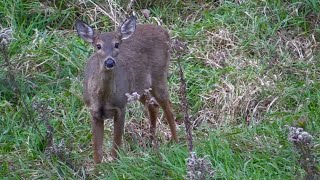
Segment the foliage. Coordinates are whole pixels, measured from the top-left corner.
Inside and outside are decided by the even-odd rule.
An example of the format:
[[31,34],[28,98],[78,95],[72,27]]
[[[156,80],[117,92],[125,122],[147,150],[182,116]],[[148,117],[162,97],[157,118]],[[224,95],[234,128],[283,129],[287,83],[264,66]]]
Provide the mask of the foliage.
[[[231,1],[207,1],[203,0],[191,1],[138,1],[136,8],[141,23],[158,23],[167,28],[174,39],[178,38],[187,44],[184,55],[173,56],[169,74],[169,85],[174,108],[177,115],[177,121],[181,143],[177,144],[168,142],[168,126],[161,120],[157,132],[159,147],[155,149],[148,147],[143,133],[148,129],[148,122],[145,118],[142,106],[137,104],[130,105],[125,129],[124,146],[118,161],[101,163],[94,171],[92,157],[90,117],[82,99],[82,74],[86,60],[92,51],[91,47],[79,39],[73,29],[73,24],[76,18],[83,19],[99,30],[111,30],[115,27],[109,16],[111,12],[116,12],[125,17],[125,8],[119,11],[118,7],[126,7],[126,1],[82,1],[78,0],[66,1],[40,1],[6,0],[0,2],[0,29],[11,29],[12,38],[7,51],[0,54],[0,177],[11,179],[26,178],[82,179],[87,178],[132,179],[184,179],[186,175],[186,159],[188,153],[178,94],[179,90],[179,72],[177,62],[179,60],[184,71],[194,138],[194,150],[199,155],[205,155],[212,162],[216,179],[302,179],[306,174],[298,161],[299,157],[287,139],[288,130],[285,125],[302,127],[313,136],[314,151],[313,156],[319,160],[320,126],[320,55],[319,51],[320,33],[320,5],[318,0],[256,1],[235,0]],[[105,157],[111,148],[112,124],[109,120],[105,122]],[[142,9],[150,9],[150,19],[145,19],[141,13]],[[10,59],[9,65],[4,59],[6,53]],[[15,93],[15,83],[20,93]],[[14,83],[10,77],[13,72]],[[319,163],[316,168],[320,169]]]

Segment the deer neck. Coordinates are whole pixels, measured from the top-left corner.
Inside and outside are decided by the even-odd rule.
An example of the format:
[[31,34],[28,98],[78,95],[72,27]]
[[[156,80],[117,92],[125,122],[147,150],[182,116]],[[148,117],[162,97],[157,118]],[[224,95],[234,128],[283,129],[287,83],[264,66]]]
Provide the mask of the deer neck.
[[114,91],[115,87],[113,86],[115,86],[114,77],[114,72],[113,70],[109,70],[104,73],[104,76],[101,83],[103,84],[104,90],[105,99],[109,99],[112,95]]
[[113,87],[115,86],[114,81],[114,74],[113,70],[108,70],[102,73],[98,72],[97,72],[93,74],[89,81],[88,87],[93,94],[98,97],[102,99],[109,99],[112,95],[115,88]]

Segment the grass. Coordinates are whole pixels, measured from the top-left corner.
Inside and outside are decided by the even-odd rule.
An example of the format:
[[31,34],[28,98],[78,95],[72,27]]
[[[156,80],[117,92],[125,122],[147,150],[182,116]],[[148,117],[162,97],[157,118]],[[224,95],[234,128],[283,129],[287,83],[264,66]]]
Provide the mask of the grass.
[[[286,126],[300,126],[313,135],[315,147],[314,154],[319,160],[320,126],[320,89],[319,16],[320,6],[318,1],[245,1],[241,4],[236,1],[226,1],[219,3],[204,1],[200,3],[181,1],[140,1],[136,9],[150,9],[152,18],[147,20],[140,17],[140,22],[160,22],[169,30],[172,37],[178,38],[187,43],[184,54],[178,59],[173,56],[168,79],[174,108],[177,115],[180,144],[168,142],[168,126],[161,122],[157,134],[160,148],[152,149],[146,146],[143,134],[148,128],[142,106],[137,104],[129,105],[123,148],[118,161],[102,163],[94,170],[92,157],[90,115],[82,100],[82,76],[85,63],[93,49],[79,38],[73,30],[73,21],[78,18],[84,19],[100,30],[113,30],[113,22],[91,2],[81,3],[77,1],[42,2],[34,1],[28,3],[19,1],[0,1],[0,28],[12,28],[13,39],[8,46],[10,61],[21,95],[14,93],[13,85],[8,76],[8,67],[1,55],[0,64],[0,177],[7,179],[47,179],[77,179],[96,178],[119,179],[184,179],[186,174],[186,160],[188,153],[178,95],[179,87],[179,75],[177,61],[181,62],[187,83],[188,98],[193,127],[195,150],[199,156],[208,156],[216,172],[215,179],[302,179],[306,174],[299,164],[299,155],[287,139],[288,130]],[[105,157],[111,148],[112,123],[105,121]],[[53,149],[48,150],[47,134],[48,126],[47,121],[53,128]],[[96,1],[97,5],[109,10],[105,2]],[[122,1],[118,3],[125,7],[126,2]],[[34,104],[43,104],[42,109]]]

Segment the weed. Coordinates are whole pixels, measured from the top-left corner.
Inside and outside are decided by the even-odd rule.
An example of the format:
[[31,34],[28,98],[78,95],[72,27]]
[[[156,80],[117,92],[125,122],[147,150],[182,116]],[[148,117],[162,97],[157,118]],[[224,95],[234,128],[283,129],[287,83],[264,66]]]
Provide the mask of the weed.
[[300,159],[299,162],[301,166],[306,172],[307,173],[305,177],[306,180],[310,180],[317,179],[320,177],[320,171],[317,166],[318,163],[316,158],[313,152],[314,150],[314,146],[312,141],[313,137],[307,132],[303,130],[303,128],[290,127],[289,130],[288,140],[293,143],[294,147],[300,155]]

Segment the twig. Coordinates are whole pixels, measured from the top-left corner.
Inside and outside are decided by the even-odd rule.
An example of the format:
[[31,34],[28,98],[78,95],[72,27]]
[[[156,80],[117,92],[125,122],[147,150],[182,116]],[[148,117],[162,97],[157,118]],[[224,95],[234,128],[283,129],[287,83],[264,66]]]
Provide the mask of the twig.
[[184,121],[187,137],[188,143],[188,147],[189,153],[193,152],[193,140],[191,128],[191,123],[189,117],[188,109],[188,105],[186,87],[186,82],[184,78],[184,74],[179,60],[178,62],[179,71],[180,81],[180,98],[182,111],[184,115]]
[[[196,152],[193,151],[193,147],[192,126],[189,118],[187,97],[186,82],[184,78],[184,74],[179,60],[177,60],[178,68],[179,66],[180,86],[180,94],[179,98],[181,103],[181,108],[184,115],[184,121],[187,139],[188,146],[189,156],[186,160],[187,171],[186,178],[186,179],[191,180],[198,180],[209,179],[213,178],[213,177],[215,173],[212,164],[208,158],[208,156],[205,156],[202,158],[197,157]],[[171,42],[171,49],[174,53],[176,55],[176,59],[182,58],[182,54],[185,54],[186,48],[187,50],[186,43],[182,42],[177,39],[173,39]]]
[[110,5],[110,12],[112,13],[109,13],[106,11],[100,6],[96,3],[91,0],[88,1],[90,2],[94,5],[104,14],[110,18],[115,24],[117,27],[120,23],[117,21],[116,16],[115,18],[112,11],[112,7]]
[[180,82],[180,93],[179,97],[181,104],[181,108],[184,115],[184,121],[185,127],[188,143],[188,148],[190,155],[190,157],[193,151],[193,141],[191,129],[191,123],[189,117],[188,108],[189,110],[187,97],[186,82],[184,76],[183,70],[181,66],[180,61],[179,59],[184,55],[187,48],[187,43],[175,38],[176,39],[172,39],[170,43],[172,53],[176,56],[178,66],[179,70]]
[[127,11],[129,15],[137,16],[136,15],[136,13],[134,7],[136,0],[130,0],[130,1],[127,7]]

